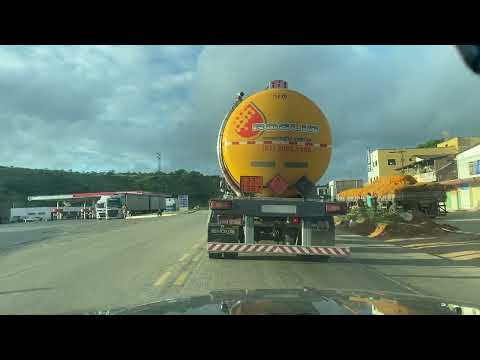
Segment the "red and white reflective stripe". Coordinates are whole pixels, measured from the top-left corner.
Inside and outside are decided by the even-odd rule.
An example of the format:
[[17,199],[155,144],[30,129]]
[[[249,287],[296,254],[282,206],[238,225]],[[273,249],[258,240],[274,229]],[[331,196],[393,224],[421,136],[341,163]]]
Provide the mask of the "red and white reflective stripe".
[[323,144],[307,142],[284,141],[232,141],[230,142],[226,141],[225,144],[228,145],[267,145],[271,144],[282,145],[289,145],[310,146],[320,148],[331,148],[331,144]]
[[270,245],[248,244],[236,244],[214,243],[208,243],[207,248],[209,252],[229,252],[252,253],[273,253],[288,254],[311,255],[348,256],[351,254],[350,249],[343,247],[327,247],[313,246],[309,247],[286,245]]

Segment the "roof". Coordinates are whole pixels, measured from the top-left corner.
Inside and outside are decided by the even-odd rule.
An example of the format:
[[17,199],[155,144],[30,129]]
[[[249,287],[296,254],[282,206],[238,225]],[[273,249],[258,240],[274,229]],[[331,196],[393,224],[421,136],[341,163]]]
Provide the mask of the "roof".
[[396,168],[395,170],[399,170],[404,169],[411,168],[418,164],[421,164],[429,160],[436,160],[451,157],[453,161],[454,156],[453,154],[450,154],[446,155],[412,155],[416,157],[424,160],[419,161],[406,165],[405,166]]
[[446,152],[451,151],[455,151],[457,150],[453,147],[440,147],[420,148],[414,147],[410,148],[404,147],[406,148],[379,148],[371,151],[371,152],[380,151],[391,151],[395,152],[406,151],[413,151],[413,150],[421,152],[425,150],[435,150],[439,152],[444,151]]
[[457,157],[462,154],[477,147],[480,147],[480,144],[475,144],[477,145],[473,145],[464,150],[460,152],[456,155]]
[[454,185],[458,186],[467,185],[476,185],[480,184],[480,177],[473,177],[475,178],[457,179],[441,182],[441,184],[446,185]]
[[106,196],[126,194],[143,195],[149,195],[166,197],[170,197],[170,194],[158,193],[154,192],[136,191],[111,191],[107,192],[97,192],[81,193],[77,193],[61,195],[46,195],[28,196],[28,201],[45,201],[52,200],[50,201],[73,200],[79,200],[84,199],[99,198],[102,196]]

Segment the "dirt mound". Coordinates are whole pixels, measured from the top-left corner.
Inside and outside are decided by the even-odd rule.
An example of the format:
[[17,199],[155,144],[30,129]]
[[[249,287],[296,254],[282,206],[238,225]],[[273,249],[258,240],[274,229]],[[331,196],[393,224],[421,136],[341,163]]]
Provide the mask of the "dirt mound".
[[347,223],[345,227],[346,227],[353,233],[358,235],[367,236],[372,233],[375,229],[376,225],[368,221],[360,222],[352,220]]
[[409,222],[398,221],[394,221],[386,223],[382,222],[372,222],[368,220],[360,221],[356,221],[352,220],[347,223],[344,223],[340,225],[355,234],[365,236],[372,238],[384,239],[395,238],[406,238],[424,236],[438,236],[447,234],[446,230],[455,231],[459,230],[457,227],[443,224],[439,224],[427,217],[416,216],[413,221]]
[[455,226],[439,224],[430,219],[426,219],[423,221],[415,223],[413,222],[409,223],[403,222],[388,224],[385,228],[383,232],[379,233],[375,238],[387,239],[390,238],[404,238],[424,236],[438,236],[443,235],[447,233],[444,229],[455,231],[459,230]]

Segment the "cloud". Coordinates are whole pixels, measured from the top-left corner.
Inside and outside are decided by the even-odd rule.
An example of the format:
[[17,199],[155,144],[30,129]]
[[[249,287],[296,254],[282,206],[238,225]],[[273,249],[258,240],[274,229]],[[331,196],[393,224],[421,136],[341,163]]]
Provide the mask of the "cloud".
[[2,164],[40,168],[64,168],[78,170],[152,170],[156,168],[155,152],[162,152],[164,170],[183,168],[218,174],[215,145],[219,127],[236,93],[242,90],[249,93],[263,89],[270,79],[287,79],[291,88],[302,92],[316,102],[328,116],[334,136],[334,153],[330,167],[322,182],[337,177],[366,177],[366,147],[413,146],[428,139],[441,137],[445,131],[454,136],[480,135],[480,122],[477,118],[480,108],[477,96],[480,80],[467,70],[452,46],[399,46],[383,47],[354,45],[350,46],[36,46],[0,47],[0,150],[3,156]]

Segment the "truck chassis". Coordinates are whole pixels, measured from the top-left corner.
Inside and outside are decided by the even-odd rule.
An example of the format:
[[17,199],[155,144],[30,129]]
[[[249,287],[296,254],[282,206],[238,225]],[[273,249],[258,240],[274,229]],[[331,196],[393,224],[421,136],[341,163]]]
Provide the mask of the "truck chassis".
[[[210,258],[234,258],[241,254],[280,254],[315,257],[325,259],[331,256],[350,256],[350,248],[335,246],[335,226],[333,220],[333,213],[327,211],[327,203],[317,199],[283,198],[234,198],[229,200],[223,199],[212,200],[208,222],[208,231],[207,248]],[[214,208],[219,204],[228,204],[223,208]]]

